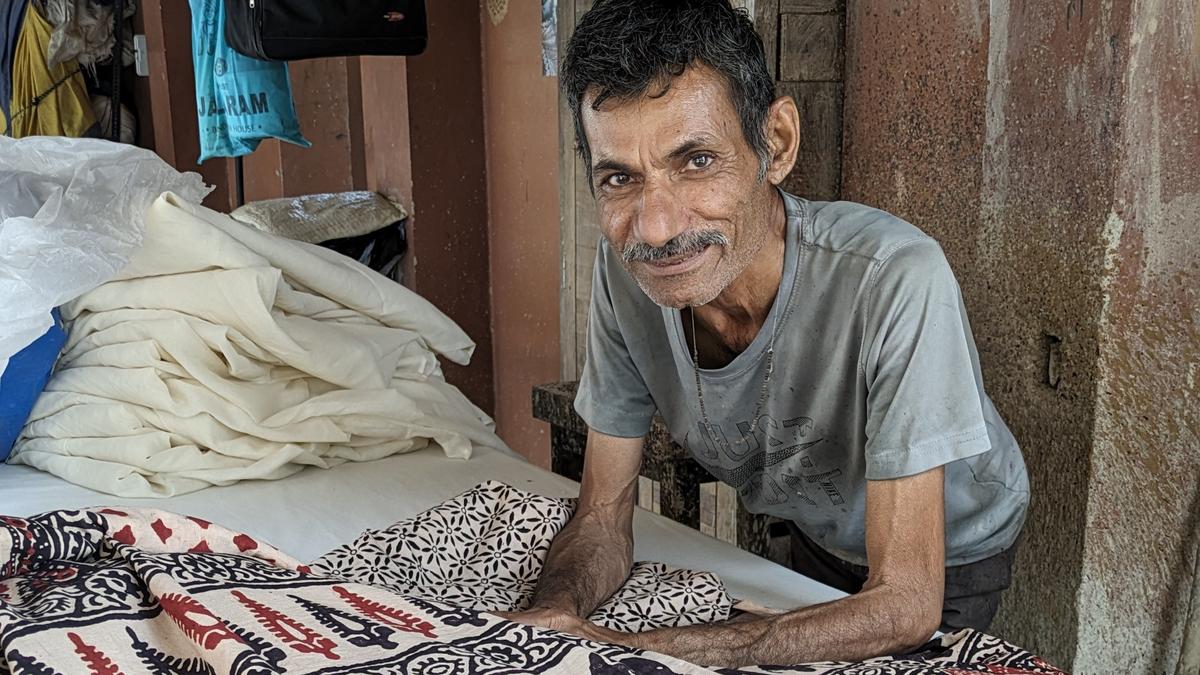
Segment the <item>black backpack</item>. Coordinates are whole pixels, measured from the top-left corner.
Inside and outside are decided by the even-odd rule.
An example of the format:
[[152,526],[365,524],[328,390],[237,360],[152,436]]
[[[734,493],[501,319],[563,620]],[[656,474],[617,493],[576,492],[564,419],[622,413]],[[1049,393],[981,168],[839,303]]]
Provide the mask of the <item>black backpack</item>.
[[427,43],[426,17],[424,0],[225,0],[225,40],[235,51],[250,57],[265,60],[295,60],[311,58],[364,55],[414,55],[423,52]]

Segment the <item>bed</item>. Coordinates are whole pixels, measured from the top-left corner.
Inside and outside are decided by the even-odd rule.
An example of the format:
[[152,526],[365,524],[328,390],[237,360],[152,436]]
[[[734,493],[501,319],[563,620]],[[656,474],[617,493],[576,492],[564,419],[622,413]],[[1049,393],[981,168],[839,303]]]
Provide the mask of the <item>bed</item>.
[[[364,533],[416,522],[474,493],[522,492],[537,500],[533,511],[555,510],[550,498],[576,495],[579,485],[500,451],[478,447],[470,460],[448,459],[440,448],[432,447],[407,454],[324,469],[309,468],[283,480],[242,482],[162,499],[128,499],[95,492],[26,466],[0,467],[0,673],[160,673],[164,675],[229,673],[589,673],[694,673],[698,674],[807,673],[926,675],[973,672],[1062,673],[1028,652],[974,630],[939,636],[913,654],[849,663],[714,670],[669,657],[528,627],[455,603],[409,595],[363,575],[329,574],[340,550],[361,553]],[[635,559],[717,574],[726,613],[734,599],[778,610],[834,600],[844,594],[759,557],[640,508],[635,513]],[[628,596],[631,608],[662,604],[663,566],[650,563],[649,581]],[[430,565],[407,560],[391,566],[402,575],[424,575]],[[424,521],[424,535],[452,528]],[[617,597],[631,587],[640,564]],[[386,566],[390,551],[375,552]],[[559,507],[559,527],[570,513]]]
[[[246,481],[227,487],[215,487],[172,498],[149,500],[126,499],[88,490],[27,466],[0,466],[0,515],[28,516],[55,509],[143,505],[199,517],[261,538],[302,561],[309,561],[351,540],[364,530],[382,528],[420,512],[490,479],[549,496],[575,496],[578,484],[495,450],[477,447],[471,460],[448,459],[440,448],[433,448],[365,463],[347,463],[327,470],[309,469],[281,481]],[[640,508],[635,515],[636,558],[715,572],[724,582],[733,597],[780,609],[830,601],[845,594],[773,563]]]

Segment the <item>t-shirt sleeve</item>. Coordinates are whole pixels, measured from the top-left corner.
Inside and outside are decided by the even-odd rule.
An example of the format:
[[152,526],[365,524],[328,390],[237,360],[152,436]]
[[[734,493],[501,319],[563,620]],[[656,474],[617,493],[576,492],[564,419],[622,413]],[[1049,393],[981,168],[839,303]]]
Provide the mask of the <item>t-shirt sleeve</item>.
[[606,260],[610,255],[605,244],[601,243],[598,249],[593,275],[592,293],[590,303],[586,361],[575,401],[575,410],[591,429],[614,437],[637,438],[647,434],[656,408],[644,380],[631,355],[621,330],[621,322],[614,301]]
[[976,374],[970,331],[957,282],[938,244],[929,238],[907,242],[877,265],[871,280],[861,363],[867,386],[866,479],[881,480],[913,475],[990,450]]

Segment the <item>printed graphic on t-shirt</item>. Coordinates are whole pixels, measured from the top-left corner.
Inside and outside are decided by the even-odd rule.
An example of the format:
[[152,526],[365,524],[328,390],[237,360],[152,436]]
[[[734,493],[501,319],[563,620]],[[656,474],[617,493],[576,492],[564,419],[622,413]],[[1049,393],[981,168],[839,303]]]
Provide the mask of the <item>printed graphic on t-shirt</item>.
[[813,419],[806,417],[794,417],[779,423],[771,415],[762,415],[756,429],[751,429],[752,420],[744,420],[734,424],[738,434],[732,439],[720,423],[713,423],[710,430],[703,421],[698,421],[699,443],[688,439],[688,445],[696,459],[718,478],[735,488],[747,504],[779,505],[793,500],[811,506],[825,505],[839,506],[846,502],[836,480],[843,475],[840,469],[823,470],[815,461],[811,451],[826,440],[817,433]]

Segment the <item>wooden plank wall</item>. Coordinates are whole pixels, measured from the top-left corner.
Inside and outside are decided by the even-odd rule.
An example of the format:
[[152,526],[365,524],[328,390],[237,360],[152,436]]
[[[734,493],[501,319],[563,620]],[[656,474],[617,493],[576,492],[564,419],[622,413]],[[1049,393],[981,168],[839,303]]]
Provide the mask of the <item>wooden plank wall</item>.
[[[576,289],[576,225],[578,217],[576,211],[575,182],[577,167],[580,163],[577,155],[572,119],[566,100],[560,89],[559,102],[559,150],[560,254],[560,375],[565,380],[573,380],[578,378],[577,354],[584,348],[577,343]],[[558,62],[561,67],[564,48],[571,36],[576,20],[577,11],[573,0],[560,0],[557,5],[556,24],[557,28]]]
[[[845,16],[845,0],[731,0],[734,5],[749,11],[763,40],[768,66],[776,80],[777,94],[793,96],[801,112],[801,148],[796,168],[785,182],[784,189],[809,199],[835,200],[840,192]],[[562,261],[562,281],[560,290],[562,374],[564,380],[576,379],[586,360],[587,319],[593,266],[599,234],[594,203],[587,184],[586,174],[576,152],[573,125],[565,100],[560,100],[560,186]],[[593,0],[560,0],[558,20],[560,58],[577,20],[590,8]]]
[[807,198],[821,200],[836,199],[840,191],[842,108],[843,101],[845,5],[843,0],[778,0],[778,33],[777,94],[791,96],[799,106],[801,122],[801,147],[796,168],[784,184],[786,190]]
[[[564,341],[562,345],[564,379],[576,379],[585,362],[588,313],[593,265],[600,234],[594,201],[588,183],[586,170],[576,151],[573,124],[564,100],[560,120],[560,135],[562,155],[560,166],[560,175],[563,182],[561,210],[563,226],[562,243],[564,254],[562,298],[563,313],[560,319],[560,329]],[[559,7],[560,54],[577,20],[592,6],[592,0],[560,0]]]
[[204,201],[207,206],[224,212],[239,206],[239,186],[246,201],[323,192],[367,189],[380,191],[412,208],[412,173],[410,156],[406,60],[401,57],[359,57],[296,61],[288,66],[301,130],[314,145],[309,150],[274,140],[263,141],[257,150],[244,158],[240,187],[234,159],[216,158],[198,166],[199,144],[191,45],[191,12],[174,0],[141,0],[136,25],[146,34],[150,76],[135,81],[142,121],[141,141],[178,169],[198,172],[217,189]]

